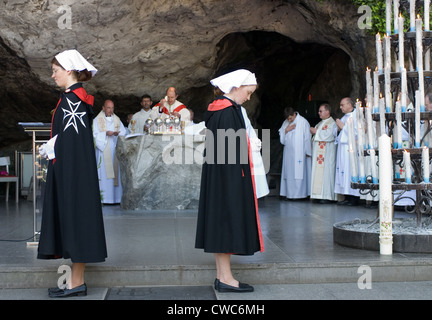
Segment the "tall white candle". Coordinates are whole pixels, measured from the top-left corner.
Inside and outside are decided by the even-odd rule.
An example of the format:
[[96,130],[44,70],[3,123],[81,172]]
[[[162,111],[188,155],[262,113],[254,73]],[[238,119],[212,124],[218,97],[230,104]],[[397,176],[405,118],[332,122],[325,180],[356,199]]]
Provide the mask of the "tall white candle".
[[399,34],[399,26],[398,22],[399,12],[399,0],[394,0],[393,5],[394,24],[394,34]]
[[423,180],[425,183],[429,183],[430,172],[429,157],[429,148],[425,146],[422,149],[422,164]]
[[378,71],[381,75],[383,72],[383,53],[382,42],[379,32],[376,36],[376,46],[377,64]]
[[425,27],[425,31],[430,31],[430,0],[425,0],[424,3],[424,9]]
[[422,69],[418,72],[419,76],[419,82],[420,100],[420,110],[421,112],[425,112],[425,97],[424,80],[424,74]]
[[384,39],[385,56],[384,57],[384,67],[389,66],[391,72],[391,62],[392,64],[391,57],[391,40],[390,36],[385,36]]
[[379,107],[380,113],[380,129],[381,135],[386,134],[385,117],[385,105],[384,98],[380,98],[379,102],[380,108]]
[[392,182],[392,168],[393,164],[392,160],[390,144],[390,138],[386,135],[382,135],[379,139],[379,206],[380,234],[379,238],[380,248],[380,254],[385,255],[392,255],[392,221],[393,205]]
[[392,0],[386,0],[386,33],[387,35],[391,35],[391,27],[392,9]]
[[366,114],[367,133],[368,139],[368,149],[374,149],[375,147],[375,136],[373,128],[373,122],[371,114],[371,108],[369,104],[368,103],[365,110]]
[[421,18],[417,18],[419,19],[416,19],[416,52],[417,68],[419,85],[420,95],[420,108],[423,113],[425,110],[424,93],[425,95],[424,88],[424,84],[423,61],[423,48],[422,41],[423,35],[422,22]]
[[364,151],[364,143],[363,138],[364,128],[362,122],[358,122],[357,125],[357,131],[358,151],[358,155],[359,175],[359,179],[361,183],[365,183],[365,172]]
[[413,32],[415,31],[415,4],[416,0],[410,0],[410,31]]
[[407,184],[411,184],[411,174],[412,176],[411,167],[411,163],[410,154],[408,151],[404,150],[403,153],[403,159],[405,171],[405,181]]
[[367,67],[366,72],[366,92],[367,102],[372,103],[372,93],[373,87],[372,82],[371,71],[372,70]]
[[358,183],[359,179],[357,171],[357,158],[354,151],[351,149],[348,150],[349,154],[350,167],[351,175],[351,182],[356,183]]
[[378,182],[377,167],[376,160],[376,156],[375,149],[368,149],[369,155],[372,174],[372,180],[374,184],[377,184]]
[[374,71],[373,88],[373,112],[375,113],[379,113],[379,100],[380,86],[379,79],[378,70],[376,70]]
[[418,17],[415,21],[416,25],[416,70],[418,71],[423,68],[422,67],[422,56],[423,52],[422,41],[423,34],[422,33],[423,31],[422,26],[422,22],[421,18]]
[[402,112],[406,112],[407,110],[407,73],[406,68],[402,67],[401,72],[401,110]]
[[415,95],[415,147],[418,148],[420,147],[420,137],[421,133],[420,124],[420,116],[421,118],[420,109],[420,91],[418,90],[416,90]]
[[401,102],[398,100],[396,103],[396,123],[397,137],[395,142],[394,140],[394,148],[400,149],[401,147],[402,149],[402,129],[401,110]]
[[348,130],[347,129],[348,137],[348,148],[354,151],[356,151],[356,143],[354,126],[352,117],[351,117],[347,119],[346,123]]
[[390,65],[386,65],[385,70],[385,101],[386,111],[387,113],[392,112],[392,105],[391,86],[390,69]]
[[[366,145],[365,132],[364,127],[365,129],[364,122],[365,122],[364,109],[362,106],[362,103],[358,100],[357,99],[356,105],[357,125],[357,140],[361,139],[362,143],[361,145],[362,145],[363,150],[366,149]],[[362,130],[358,129],[361,128],[358,126],[361,126]]]
[[355,134],[354,130],[353,117],[351,117],[347,119],[346,123],[348,130],[348,146],[349,156],[350,166],[351,182],[358,182],[358,171],[357,166],[358,166],[356,142],[355,139]]
[[401,15],[398,19],[399,31],[399,37],[398,41],[399,45],[399,70],[400,70],[405,67],[404,66],[405,61],[404,56],[404,19]]

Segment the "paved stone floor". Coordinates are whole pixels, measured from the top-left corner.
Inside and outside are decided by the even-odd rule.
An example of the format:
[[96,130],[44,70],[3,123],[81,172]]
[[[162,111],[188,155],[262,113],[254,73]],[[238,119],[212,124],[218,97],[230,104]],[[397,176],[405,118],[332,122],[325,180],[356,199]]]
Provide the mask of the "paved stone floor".
[[[276,197],[267,197],[259,202],[260,216],[266,250],[249,257],[232,256],[233,272],[239,280],[255,285],[255,292],[240,295],[215,292],[211,285],[214,279],[214,261],[212,256],[194,248],[196,220],[196,210],[150,211],[124,211],[117,205],[106,205],[103,209],[108,251],[108,258],[104,264],[87,265],[86,280],[89,288],[88,297],[71,299],[90,300],[245,300],[363,300],[430,299],[432,291],[432,254],[396,253],[389,256],[384,256],[375,251],[361,250],[341,246],[333,242],[332,227],[335,223],[360,219],[375,219],[377,210],[366,209],[362,206],[352,207],[338,206],[334,204],[319,204],[308,201],[283,201]],[[43,261],[36,259],[37,246],[31,246],[28,242],[33,240],[33,204],[23,199],[17,204],[0,200],[0,300],[48,300],[46,288],[55,285],[58,277],[57,270],[60,265],[71,263],[66,260]],[[372,289],[361,289],[358,284],[361,275],[358,268],[363,265],[370,266]],[[405,212],[395,212],[399,216],[407,216]],[[37,225],[41,222],[37,216]]]

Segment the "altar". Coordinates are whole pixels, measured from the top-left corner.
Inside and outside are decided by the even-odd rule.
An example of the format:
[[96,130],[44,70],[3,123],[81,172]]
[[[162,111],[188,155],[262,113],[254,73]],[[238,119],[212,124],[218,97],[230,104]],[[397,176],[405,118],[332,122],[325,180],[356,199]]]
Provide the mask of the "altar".
[[124,137],[119,137],[116,148],[116,153],[120,166],[120,174],[123,191],[121,207],[127,210],[175,210],[194,209],[198,208],[205,135],[151,135],[131,135]]

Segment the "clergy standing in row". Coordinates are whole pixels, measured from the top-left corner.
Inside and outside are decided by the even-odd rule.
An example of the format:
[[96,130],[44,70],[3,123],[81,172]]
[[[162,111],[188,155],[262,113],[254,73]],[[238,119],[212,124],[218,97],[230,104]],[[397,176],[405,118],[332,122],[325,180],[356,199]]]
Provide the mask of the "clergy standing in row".
[[345,195],[345,200],[338,203],[344,205],[357,205],[359,200],[359,190],[351,188],[351,174],[348,148],[349,144],[347,120],[352,117],[355,130],[357,126],[356,116],[354,107],[354,103],[351,98],[346,97],[341,100],[340,104],[340,108],[344,115],[341,119],[336,119],[336,125],[335,134],[339,129],[339,133],[336,140],[337,148],[335,183],[335,193]]
[[151,111],[152,101],[151,97],[147,94],[146,94],[141,97],[141,101],[140,103],[141,107],[142,107],[140,111],[134,114],[130,122],[129,123],[128,128],[130,133],[141,133],[141,134],[145,133],[148,129],[146,126],[146,120],[150,117]]
[[301,199],[310,196],[311,182],[311,142],[310,125],[306,119],[289,107],[285,109],[284,113],[286,119],[279,130],[280,142],[284,145],[282,171],[281,176],[280,195],[289,199]]
[[321,120],[316,126],[310,129],[312,136],[313,149],[312,156],[312,166],[311,199],[319,199],[323,203],[337,200],[337,196],[334,191],[335,181],[336,156],[337,148],[335,141],[337,135],[336,122],[330,115],[331,113],[331,109],[330,105],[325,103],[319,107],[319,116]]
[[118,136],[122,136],[126,135],[126,131],[119,117],[114,114],[114,103],[110,100],[106,100],[101,112],[98,115],[93,121],[93,132],[96,148],[96,160],[98,167],[99,185],[102,199],[102,203],[108,204],[121,203],[122,189],[120,178],[119,164],[115,152]]

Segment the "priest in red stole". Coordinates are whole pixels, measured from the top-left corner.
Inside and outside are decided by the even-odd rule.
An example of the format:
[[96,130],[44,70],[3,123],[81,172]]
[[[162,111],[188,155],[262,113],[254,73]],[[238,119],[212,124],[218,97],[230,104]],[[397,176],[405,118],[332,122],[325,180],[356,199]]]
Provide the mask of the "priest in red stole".
[[205,116],[207,131],[205,157],[203,165],[195,247],[214,254],[217,272],[215,282],[215,288],[220,292],[252,292],[254,288],[233,278],[230,265],[230,258],[232,254],[251,255],[259,251],[264,251],[262,234],[261,234],[253,171],[252,154],[240,105],[248,100],[257,87],[255,75],[247,70],[242,69],[224,75],[211,81],[213,85],[221,90],[224,94],[211,103]]
[[178,95],[174,87],[169,87],[166,92],[166,96],[158,103],[152,108],[150,116],[153,120],[160,117],[163,119],[170,116],[174,116],[180,118],[181,121],[184,121],[187,126],[191,120],[191,116],[190,112],[184,104],[177,100]]

